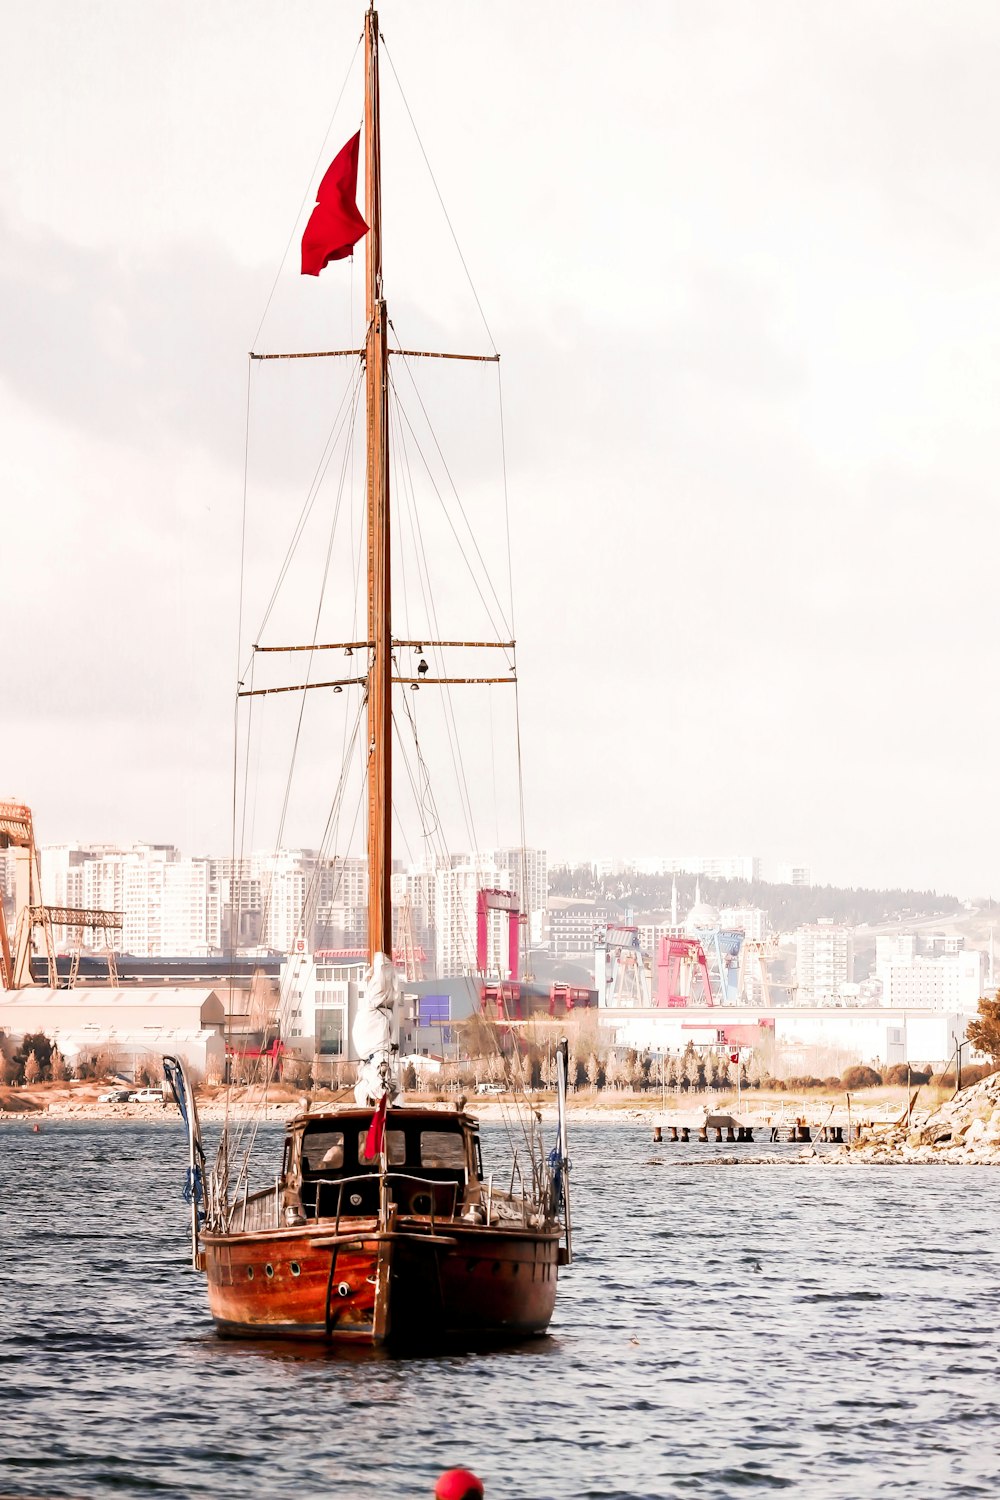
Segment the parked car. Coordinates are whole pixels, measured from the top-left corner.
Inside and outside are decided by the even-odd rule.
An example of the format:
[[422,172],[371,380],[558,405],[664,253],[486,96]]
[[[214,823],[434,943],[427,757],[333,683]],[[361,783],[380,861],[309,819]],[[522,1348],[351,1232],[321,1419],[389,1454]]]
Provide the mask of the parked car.
[[99,1102],[125,1103],[129,1102],[132,1096],[132,1091],[128,1089],[113,1089],[98,1096]]
[[476,1085],[476,1093],[480,1095],[501,1095],[506,1091],[502,1085],[491,1083],[480,1083]]
[[164,1103],[164,1093],[161,1088],[146,1087],[129,1093],[129,1102],[146,1103]]

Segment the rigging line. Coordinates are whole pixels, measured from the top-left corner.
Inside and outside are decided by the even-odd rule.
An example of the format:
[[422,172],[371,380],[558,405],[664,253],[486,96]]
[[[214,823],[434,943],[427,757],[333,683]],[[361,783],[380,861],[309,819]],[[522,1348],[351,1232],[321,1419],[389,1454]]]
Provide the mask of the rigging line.
[[[328,582],[334,542],[342,504],[350,452],[345,453],[327,547],[323,572],[314,620],[312,646],[316,645]],[[292,764],[290,770],[279,828],[283,831],[291,787],[292,772],[297,755],[306,699],[304,693],[299,706],[298,722],[293,749]],[[307,683],[312,671],[315,657],[313,652],[308,655],[306,673]]]
[[[442,864],[435,864],[431,873],[436,877],[438,868],[451,868],[451,856],[444,832],[444,826],[430,780],[429,773],[419,740],[415,717],[408,701],[404,699],[404,707],[413,736],[414,748],[422,775],[424,789],[423,798],[418,803],[422,822],[428,803],[436,821],[435,826],[430,832],[423,830],[423,836],[434,850],[435,835],[437,835],[437,856]],[[467,963],[471,967],[474,954],[471,933],[465,911],[459,905],[458,918],[462,931],[462,945]],[[404,765],[408,763],[404,754]]]
[[348,426],[352,442],[361,387],[359,370],[353,392],[353,402],[348,406],[348,399],[352,394],[350,382],[345,388],[311,480],[288,547],[255,639],[259,641],[274,608],[309,519],[340,439]]
[[293,222],[292,228],[278,267],[261,319],[251,345],[255,349],[268,314],[283,268],[309,198],[311,186],[327,149],[327,143],[360,48],[364,37],[360,36],[350,60],[321,144],[308,179],[307,185]]
[[[394,493],[407,493],[399,469],[399,449],[402,445],[398,429],[398,417],[393,403],[389,403],[390,424],[393,435],[390,448],[393,470],[393,481]],[[411,632],[407,582],[406,554],[402,544],[402,537],[398,538],[399,571],[401,578],[403,601],[403,612],[406,635],[409,639]]]
[[[474,551],[482,568],[484,577],[504,623],[504,630],[510,639],[516,639],[512,622],[508,630],[503,605],[498,595],[472,526],[466,513],[462,500],[414,376],[410,362],[404,358],[403,363],[409,378],[429,432],[442,464],[458,509],[467,531]],[[433,487],[444,512],[486,609],[488,617],[499,638],[503,639],[503,633],[498,629],[466,556],[465,550],[445,505],[443,497],[433,477],[394,381],[392,387],[399,408],[411,431]]]
[[[526,900],[527,870],[526,847],[526,825],[524,795],[524,779],[521,732],[521,719],[519,701],[519,684],[515,675],[515,731],[521,852],[521,900],[523,904]],[[528,929],[530,922],[530,913],[529,922],[525,927],[524,938],[524,951],[522,956],[524,971],[528,972],[530,936]]]
[[[331,557],[343,499],[350,448],[348,444],[344,457],[328,541],[324,568],[314,622],[312,645],[316,644],[329,575]],[[306,697],[304,692],[300,701],[295,733],[276,839],[275,854],[280,849],[284,834],[304,720]],[[271,897],[271,884],[261,917],[261,934],[263,934],[270,913]],[[313,669],[314,653],[310,653],[307,659],[307,683]]]
[[488,694],[489,705],[490,733],[491,773],[493,795],[496,848],[500,848],[500,840],[496,764],[496,743],[493,706],[493,696]]
[[382,38],[382,46],[412,127],[450,233],[492,349],[496,353],[497,347],[485,315],[481,302],[445,204],[422,140],[388,48]]
[[[235,663],[237,680],[242,652],[248,491],[249,456],[252,384],[252,364],[248,361],[245,418],[245,431],[240,536],[240,557],[237,620],[236,659]],[[231,834],[231,853],[234,861],[236,842],[239,747],[239,701],[237,697],[234,707],[233,736],[233,778]],[[230,977],[228,993],[229,1004],[228,1015],[232,1016],[234,994],[236,937],[234,932],[230,955]],[[224,1111],[224,1131],[228,1126],[228,1092],[227,1088]]]
[[512,554],[508,478],[502,384],[499,364],[497,364],[497,380],[500,438],[502,475],[508,572],[509,613],[512,640],[516,641],[514,594],[513,583]]
[[[436,636],[441,634],[437,618],[429,567],[413,487],[413,479],[405,435],[398,423],[398,408],[394,402],[391,408],[399,430],[399,439],[396,450],[402,457],[405,480],[402,487],[407,504],[407,515],[410,525],[417,567],[417,575],[426,615]],[[462,792],[459,768],[453,738],[453,730],[457,734],[457,727],[449,723],[447,705],[443,702],[442,707],[452,760],[461,799]],[[415,705],[412,711],[410,701],[403,699],[416,738]],[[463,804],[463,814],[469,832],[469,821],[467,812]]]
[[[419,777],[415,775],[409,759],[407,743],[404,739],[397,714],[393,714],[393,722],[399,744],[401,756],[421,823],[421,835],[425,840],[432,838],[441,828],[440,818],[426,776],[426,769],[416,737],[415,726],[407,708],[406,713],[414,733],[414,744],[418,768],[423,774]],[[428,828],[427,823],[428,815],[433,816],[433,827]]]
[[[446,686],[441,697],[443,716],[464,820],[473,851],[477,845],[475,825],[464,767],[450,688]],[[438,620],[427,557],[418,510],[414,503],[413,516],[416,536],[419,542],[418,560],[422,562],[421,585],[426,610],[436,638],[441,639],[442,633]],[[409,477],[411,491],[413,483],[405,434],[401,433],[400,446]]]
[[[325,477],[340,438],[349,423],[352,438],[361,388],[360,369],[356,372],[353,393],[349,382],[346,386],[312,478],[308,487],[305,499],[263,617],[254,638],[259,642],[273,610]],[[349,406],[347,398],[353,394],[353,401]]]
[[[242,1172],[246,1172],[255,1143],[263,1110],[258,1104],[258,1111],[241,1124],[234,1138],[233,1155],[243,1154],[243,1165]],[[339,819],[339,810],[342,805],[348,771],[348,761],[343,763],[321,844],[321,852],[327,848],[327,836],[336,815]],[[278,1013],[283,1020],[289,1007],[292,981],[290,969],[286,969],[284,993],[279,988]],[[259,1058],[250,1072],[254,1082],[260,1082],[264,1069]],[[364,706],[362,701],[356,716],[352,738],[358,738]],[[363,787],[356,806],[352,834],[357,825],[364,796]],[[313,872],[313,882],[318,883],[322,863],[317,862]],[[244,1148],[244,1141],[249,1129],[250,1139]]]

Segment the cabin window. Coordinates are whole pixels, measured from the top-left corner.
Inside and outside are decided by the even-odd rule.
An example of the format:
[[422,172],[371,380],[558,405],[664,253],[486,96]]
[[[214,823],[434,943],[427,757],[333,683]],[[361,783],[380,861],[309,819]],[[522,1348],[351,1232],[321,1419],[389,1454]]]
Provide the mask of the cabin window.
[[[404,1164],[406,1159],[405,1142],[404,1132],[400,1130],[387,1130],[385,1134],[388,1164],[394,1166]],[[358,1138],[358,1162],[363,1165],[369,1165],[378,1161],[378,1155],[370,1156],[366,1155],[366,1142],[368,1131],[360,1131]]]
[[420,1163],[422,1167],[432,1169],[464,1170],[466,1164],[464,1140],[460,1133],[446,1131],[424,1130],[420,1136]]
[[304,1164],[308,1170],[314,1171],[343,1168],[344,1162],[345,1136],[343,1131],[318,1130],[304,1135],[302,1149]]

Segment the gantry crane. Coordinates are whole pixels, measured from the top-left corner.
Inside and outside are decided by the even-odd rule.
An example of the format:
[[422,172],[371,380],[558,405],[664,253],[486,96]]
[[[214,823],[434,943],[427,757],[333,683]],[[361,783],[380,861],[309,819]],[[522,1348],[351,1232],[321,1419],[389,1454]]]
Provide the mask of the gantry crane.
[[0,904],[0,980],[4,989],[17,989],[32,985],[31,956],[35,930],[40,930],[47,962],[48,986],[58,988],[58,975],[53,933],[53,925],[67,926],[78,940],[68,982],[74,984],[79,966],[79,943],[84,929],[104,931],[110,984],[117,983],[117,971],[109,934],[123,927],[123,914],[117,911],[45,905],[42,901],[37,853],[30,808],[13,802],[0,802],[0,849],[15,849],[15,907],[14,940],[12,947],[2,900]]

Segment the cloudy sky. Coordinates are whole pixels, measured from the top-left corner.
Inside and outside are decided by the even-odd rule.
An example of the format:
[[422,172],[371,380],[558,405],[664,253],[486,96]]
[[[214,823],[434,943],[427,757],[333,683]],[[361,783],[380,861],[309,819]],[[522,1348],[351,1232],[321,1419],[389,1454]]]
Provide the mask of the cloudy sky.
[[[997,695],[995,691],[1000,237],[999,9],[992,2],[709,0],[622,4],[384,0],[387,45],[502,358],[529,840],[558,854],[748,852],[810,864],[820,880],[929,885],[970,895],[995,888]],[[203,853],[228,847],[248,350],[328,346],[357,331],[360,276],[345,263],[315,280],[298,276],[294,252],[318,173],[360,121],[359,7],[344,0],[4,2],[0,98],[0,472],[3,486],[2,793],[31,803],[42,842],[151,839]],[[385,70],[386,289],[400,335],[422,347],[489,348],[391,73]],[[295,377],[262,385],[249,491],[248,584],[266,589],[316,459],[315,407]],[[500,512],[493,373],[469,373],[486,414],[467,424],[463,396],[437,392],[466,496],[490,533]],[[315,387],[328,404],[341,390],[328,366]]]

